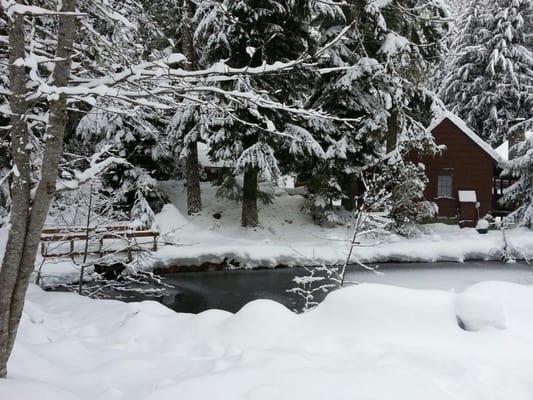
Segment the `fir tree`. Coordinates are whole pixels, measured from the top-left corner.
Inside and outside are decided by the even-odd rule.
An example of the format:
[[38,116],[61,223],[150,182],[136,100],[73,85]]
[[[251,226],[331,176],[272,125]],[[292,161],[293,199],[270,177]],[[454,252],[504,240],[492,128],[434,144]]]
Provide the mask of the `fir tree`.
[[[227,59],[227,63],[234,67],[258,66],[265,62],[283,61],[296,59],[306,52],[312,50],[312,41],[307,28],[308,6],[307,1],[265,0],[226,0],[222,2],[206,2],[198,8],[195,18],[197,27],[194,38],[202,52],[199,56],[200,63],[206,65],[221,59]],[[233,101],[226,99],[220,103],[220,108],[225,110],[214,119],[210,129],[214,132],[209,139],[212,159],[225,162],[232,167],[231,173],[223,178],[221,186],[226,193],[237,180],[237,175],[242,174],[242,195],[238,196],[242,201],[242,226],[255,226],[259,224],[257,204],[259,179],[274,180],[279,170],[276,152],[283,141],[272,132],[282,129],[287,119],[283,112],[275,112],[259,107],[252,101]],[[260,92],[262,96],[283,102],[301,102],[302,92],[298,90],[298,77],[303,74],[294,73],[290,76],[279,75],[257,78],[243,77],[222,86],[237,92],[250,94]]]
[[482,1],[474,1],[468,9],[468,14],[453,45],[457,49],[446,68],[447,73],[441,87],[440,94],[447,106],[461,117],[484,139],[493,145],[498,145],[504,141],[515,119],[529,118],[533,105],[533,43],[531,37],[533,22],[533,6],[530,0],[498,0],[493,3]]
[[[517,178],[517,181],[505,190],[503,200],[505,203],[518,207],[506,219],[511,223],[533,228],[533,130],[525,133],[525,140],[516,144],[510,151],[515,156],[505,164],[505,169],[501,175]],[[514,129],[523,129],[527,123],[522,123]],[[528,125],[532,126],[533,120],[530,120]]]
[[[345,39],[329,49],[326,64],[347,69],[326,75],[321,86],[312,100],[314,108],[319,106],[340,116],[355,119],[353,123],[319,123],[309,128],[319,140],[325,151],[326,159],[315,164],[309,175],[312,195],[312,209],[320,215],[315,216],[319,220],[334,218],[331,199],[342,199],[345,207],[352,210],[355,205],[355,197],[363,188],[358,185],[363,173],[377,163],[384,161],[391,165],[402,160],[403,156],[411,149],[415,148],[421,151],[434,149],[434,144],[430,134],[424,128],[428,120],[431,97],[426,88],[438,60],[444,52],[443,41],[448,29],[446,19],[449,14],[447,8],[433,1],[392,2],[370,2],[352,1],[337,20],[328,19],[323,29],[325,42],[348,24],[354,25]],[[418,180],[418,175],[413,168],[412,180]]]
[[201,211],[200,174],[198,159],[198,141],[206,141],[206,130],[207,122],[201,106],[196,102],[185,99],[178,107],[167,128],[165,140],[166,145],[177,159],[185,160],[185,170],[187,194],[187,207],[189,215],[193,215]]
[[167,201],[166,197],[158,188],[154,176],[161,178],[171,176],[173,164],[171,156],[164,147],[160,138],[162,116],[148,109],[140,108],[126,114],[109,111],[104,101],[79,121],[74,138],[67,143],[68,149],[78,154],[89,156],[105,149],[105,156],[125,159],[128,162],[110,166],[101,177],[101,196],[109,200],[102,206],[112,209],[106,214],[120,220],[132,220],[143,226],[150,226],[155,213],[159,212]]

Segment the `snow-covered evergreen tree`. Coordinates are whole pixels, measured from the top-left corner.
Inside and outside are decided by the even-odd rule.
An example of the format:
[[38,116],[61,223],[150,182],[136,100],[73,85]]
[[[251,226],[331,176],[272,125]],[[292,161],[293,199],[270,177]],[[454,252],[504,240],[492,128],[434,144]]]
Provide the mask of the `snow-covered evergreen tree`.
[[130,220],[135,221],[144,226],[149,226],[153,219],[154,213],[159,212],[168,199],[158,189],[154,176],[161,178],[171,175],[174,164],[170,155],[162,144],[160,137],[161,128],[157,126],[164,118],[160,114],[158,119],[152,111],[141,108],[132,110],[131,114],[109,111],[105,103],[101,102],[91,111],[84,116],[78,124],[75,137],[67,143],[68,148],[79,154],[88,156],[106,149],[102,157],[116,157],[128,161],[109,166],[100,178],[101,182],[100,190],[108,200],[106,207],[112,204],[111,210],[107,214],[121,220]]
[[[226,191],[237,181],[236,175],[242,174],[242,226],[255,226],[259,223],[257,206],[258,192],[258,179],[273,180],[278,171],[278,162],[275,151],[283,141],[272,132],[282,128],[287,117],[281,110],[276,113],[258,106],[254,99],[255,95],[281,102],[295,102],[302,93],[297,90],[302,73],[289,76],[280,74],[258,77],[241,77],[233,81],[220,84],[225,89],[251,96],[249,101],[226,99],[219,105],[221,110],[211,125],[214,132],[209,139],[209,146],[213,159],[224,162],[231,166],[232,172],[223,179],[222,186]],[[296,2],[281,0],[227,0],[201,3],[195,17],[197,29],[194,36],[197,49],[201,49],[199,56],[200,63],[206,65],[221,59],[227,59],[228,64],[234,67],[255,67],[267,62],[295,60],[311,48],[313,42],[307,29],[308,1]]]
[[515,120],[530,117],[533,106],[533,43],[532,39],[533,21],[533,6],[531,0],[498,0],[491,2],[476,0],[470,6],[453,45],[455,50],[446,68],[446,75],[441,85],[440,94],[449,109],[456,113],[484,139],[493,145],[498,145],[504,141]]
[[[514,158],[507,162],[502,175],[514,177],[518,180],[505,190],[504,194],[503,201],[518,208],[506,218],[510,223],[533,228],[533,130],[526,132],[524,141],[517,143],[511,151],[514,155]],[[520,129],[528,125],[523,123],[514,129]],[[533,126],[533,119],[528,124]]]
[[202,205],[200,187],[200,166],[198,160],[198,141],[205,142],[207,138],[207,116],[202,106],[197,102],[185,99],[181,102],[167,127],[165,140],[166,146],[170,152],[174,154],[175,158],[185,161],[185,170],[187,197],[187,209],[189,215],[193,215],[201,211]]
[[388,228],[411,238],[427,231],[419,224],[435,216],[435,206],[424,198],[424,190],[428,181],[425,175],[425,168],[423,164],[415,164],[404,160],[391,164],[383,163],[377,166],[365,179],[366,190],[365,199],[374,210],[379,210],[385,213],[393,224]]
[[[196,130],[197,124],[196,115],[197,117],[200,103],[185,99],[175,107],[175,114],[167,132],[167,144],[175,155],[185,161],[183,169],[187,194],[187,211],[190,216],[199,213],[202,207],[197,145],[201,135]],[[164,35],[164,39],[154,44],[163,47],[171,45],[172,52],[182,52],[187,59],[183,66],[189,70],[197,70],[199,66],[198,61],[199,54],[194,48],[194,40],[193,36],[196,29],[193,18],[197,5],[191,0],[161,0],[149,1],[143,0],[151,16],[157,23]]]
[[[356,184],[364,171],[386,158],[389,164],[401,162],[402,158],[410,149],[431,150],[434,145],[431,136],[425,129],[433,96],[427,91],[428,81],[439,58],[444,52],[443,40],[448,30],[447,18],[449,11],[443,3],[431,1],[392,1],[388,2],[372,1],[351,1],[343,14],[333,13],[338,19],[327,19],[322,40],[327,41],[349,23],[353,26],[342,41],[328,50],[326,65],[340,67],[340,71],[327,74],[312,100],[315,107],[319,106],[340,116],[354,119],[353,123],[319,122],[308,127],[319,140],[326,154],[326,161],[314,163],[314,169],[309,170],[310,186],[313,195],[311,208],[320,214],[318,220],[331,218],[332,199],[342,199],[346,208],[353,209],[355,205],[355,196],[363,189]],[[417,173],[411,179],[418,180]]]

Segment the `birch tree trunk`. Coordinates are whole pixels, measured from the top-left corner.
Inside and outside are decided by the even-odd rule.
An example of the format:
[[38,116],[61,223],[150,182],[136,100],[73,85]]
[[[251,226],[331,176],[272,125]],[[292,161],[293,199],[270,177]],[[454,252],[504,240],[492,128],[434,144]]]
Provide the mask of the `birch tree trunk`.
[[[187,197],[187,203],[188,215],[193,215],[201,212],[202,208],[201,196],[200,179],[197,145],[197,140],[189,144],[188,149],[186,163]],[[183,18],[181,31],[182,49],[189,63],[188,67],[193,70],[197,68],[196,55],[194,50],[193,33],[191,22],[193,15],[192,0],[183,0]]]
[[[41,177],[32,202],[30,198],[30,161],[28,151],[26,147],[28,136],[25,128],[12,128],[12,148],[15,167],[19,172],[20,188],[14,181],[13,194],[13,207],[11,217],[11,227],[0,277],[0,313],[2,317],[0,321],[0,377],[5,377],[7,373],[7,362],[13,347],[24,304],[25,295],[34,266],[41,233],[55,189],[58,172],[58,165],[63,153],[63,140],[67,116],[65,95],[61,94],[49,103],[49,120],[45,136],[46,140],[41,169]],[[59,15],[58,40],[56,52],[57,61],[52,76],[52,85],[59,87],[67,86],[70,74],[72,52],[75,29],[75,15]],[[23,68],[19,71],[11,59],[15,60],[24,54],[24,33],[23,18],[16,14],[10,34],[10,83],[13,93],[20,93],[18,85],[25,87],[26,76]],[[25,127],[23,119],[24,105],[16,94],[12,94],[10,103],[18,106],[16,116],[11,117]],[[76,0],[62,0],[60,12],[75,12]],[[24,200],[22,205],[17,205],[15,211],[16,198]]]

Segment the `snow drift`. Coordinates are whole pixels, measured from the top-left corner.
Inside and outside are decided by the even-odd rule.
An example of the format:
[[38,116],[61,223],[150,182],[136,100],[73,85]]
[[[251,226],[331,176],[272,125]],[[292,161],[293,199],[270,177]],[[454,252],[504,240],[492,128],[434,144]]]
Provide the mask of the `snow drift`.
[[[230,400],[369,399],[447,400],[452,399],[533,399],[533,287],[495,282],[476,284],[457,296],[454,292],[414,290],[381,285],[366,284],[335,291],[315,310],[298,316],[277,303],[265,300],[253,301],[234,314],[214,309],[198,315],[177,314],[155,302],[125,303],[109,300],[91,300],[72,294],[44,292],[34,286],[30,288],[21,328],[10,367],[9,379],[0,383],[0,398],[21,400],[46,399],[62,400],[73,399],[172,399],[203,400],[213,398]],[[458,315],[466,324],[477,329],[463,330],[458,323]]]

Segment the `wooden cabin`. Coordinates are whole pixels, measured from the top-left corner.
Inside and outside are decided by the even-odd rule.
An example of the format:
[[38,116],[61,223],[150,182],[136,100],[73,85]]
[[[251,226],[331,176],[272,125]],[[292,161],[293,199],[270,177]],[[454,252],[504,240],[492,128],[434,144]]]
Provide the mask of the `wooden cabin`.
[[499,174],[499,166],[502,160],[496,151],[467,126],[460,118],[451,113],[445,113],[438,119],[434,121],[428,129],[432,132],[436,143],[445,147],[441,154],[433,156],[414,156],[413,160],[424,164],[429,182],[425,190],[425,198],[438,206],[438,217],[444,218],[457,219],[461,226],[476,226],[477,220],[492,211],[494,203],[494,180]]

